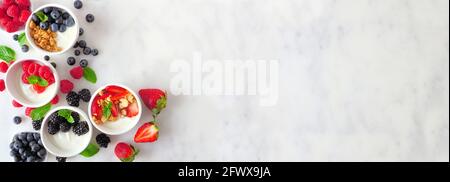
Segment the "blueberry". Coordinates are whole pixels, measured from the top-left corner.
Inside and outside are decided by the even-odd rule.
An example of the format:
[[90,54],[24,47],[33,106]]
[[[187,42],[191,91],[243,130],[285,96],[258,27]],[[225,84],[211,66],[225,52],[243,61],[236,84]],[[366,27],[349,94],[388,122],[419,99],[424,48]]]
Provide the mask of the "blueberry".
[[92,51],[91,48],[87,47],[86,46],[83,50],[83,53],[86,55],[90,55]]
[[59,29],[60,28],[58,24],[57,23],[53,23],[53,25],[52,23],[50,27],[52,32],[57,32]]
[[40,22],[40,21],[39,17],[35,14],[32,15],[32,20],[35,24],[39,24]]
[[42,148],[37,144],[31,146],[31,151],[33,152],[37,152]]
[[43,146],[42,140],[39,140],[38,143],[40,146]]
[[14,142],[11,142],[9,146],[11,148],[9,149],[14,149]]
[[66,25],[67,27],[71,27],[76,24],[75,23],[75,22],[73,18],[69,18],[65,20],[64,21],[64,25]]
[[45,55],[44,58],[44,60],[49,61],[50,59],[51,58],[47,55]]
[[31,143],[30,141],[28,145],[30,146],[30,147],[37,144],[37,142],[35,141],[31,141]]
[[59,24],[63,24],[64,21],[62,17],[61,17],[57,19],[56,18],[55,23]]
[[66,25],[62,24],[64,25],[60,25],[59,30],[59,31],[63,33],[63,31],[64,33],[67,29]]
[[80,66],[84,68],[88,66],[88,61],[86,59],[82,59],[80,62]]
[[53,8],[51,7],[47,7],[43,9],[43,12],[46,14],[50,14],[52,12]]
[[27,136],[27,138],[26,138],[28,142],[35,142],[34,139],[34,137],[32,133],[28,133]]
[[56,19],[60,18],[61,14],[61,12],[59,10],[55,9],[53,9],[53,10],[50,14],[51,17],[56,20]]
[[41,138],[39,133],[33,133],[33,136],[36,141],[40,140]]
[[74,53],[75,56],[79,56],[81,54],[80,50],[75,50]]
[[34,162],[35,161],[35,157],[33,156],[28,156],[26,160],[26,162]]
[[76,0],[74,3],[74,7],[77,9],[81,9],[83,7],[83,3],[79,0]]
[[14,148],[18,150],[22,148],[23,146],[24,145],[20,142],[15,142],[14,144]]
[[97,56],[99,53],[98,49],[93,49],[92,51],[92,55],[95,56]]
[[14,120],[14,123],[18,125],[19,124],[22,122],[22,118],[18,116],[15,116],[13,120]]
[[73,57],[69,57],[67,60],[67,64],[71,66],[75,65],[76,61],[77,60]]
[[20,162],[21,160],[22,159],[18,156],[14,156],[14,162]]
[[75,42],[75,44],[73,46],[74,49],[79,47],[79,43],[77,42]]
[[21,156],[25,151],[25,149],[21,148],[18,150],[18,152]]
[[52,62],[51,61],[51,65],[55,68],[57,67],[56,63]]
[[47,153],[45,149],[44,148],[40,148],[42,149],[38,151],[37,154],[40,158],[45,158],[45,156]]
[[40,25],[39,25],[42,30],[46,30],[50,27],[49,26],[48,22],[41,22]]
[[77,43],[79,43],[79,47],[81,48],[85,48],[87,45],[86,41],[82,40],[81,40]]
[[27,135],[25,133],[21,133],[18,135],[18,139],[22,141],[26,140]]
[[62,18],[65,19],[67,19],[71,17],[69,13],[66,12],[62,14]]
[[89,24],[90,23],[94,22],[95,18],[94,15],[90,14],[87,14],[86,16],[86,20]]
[[82,36],[84,34],[84,30],[85,29],[81,28],[79,30],[79,36]]
[[13,36],[13,40],[16,41],[18,41],[19,35],[18,34],[14,34]]
[[29,49],[28,45],[23,45],[21,46],[22,52],[26,52],[25,53],[29,51]]
[[19,155],[17,151],[13,150],[10,151],[10,156],[13,157],[17,156],[18,155]]

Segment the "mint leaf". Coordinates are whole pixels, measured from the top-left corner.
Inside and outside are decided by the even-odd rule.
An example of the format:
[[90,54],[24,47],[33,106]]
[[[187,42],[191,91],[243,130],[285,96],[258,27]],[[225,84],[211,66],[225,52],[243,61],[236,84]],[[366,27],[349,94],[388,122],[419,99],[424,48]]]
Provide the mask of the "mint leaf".
[[36,84],[37,84],[42,87],[47,87],[49,83],[44,79],[38,76],[32,75],[27,78],[27,79],[29,83],[33,85]]
[[112,114],[111,110],[112,106],[112,102],[107,102],[107,103],[103,110],[103,116],[105,116],[105,118],[108,118],[106,119],[110,118],[111,114]]
[[18,38],[18,41],[21,46],[25,45],[26,43],[27,45],[27,41],[25,33],[21,33]]
[[97,145],[90,143],[86,149],[79,154],[81,155],[88,158],[93,156],[98,153],[100,149]]
[[0,45],[0,60],[3,60],[9,64],[10,62],[15,60],[16,58],[16,54],[14,50],[6,46],[2,45]]
[[48,104],[38,108],[33,109],[33,110],[30,115],[33,121],[40,120],[44,118],[47,113],[51,109],[51,105],[50,103]]
[[36,13],[36,17],[37,15],[38,17],[39,18],[41,22],[47,22],[48,20],[48,16],[46,15],[41,11],[40,11]]
[[97,81],[97,77],[95,72],[92,68],[88,67],[86,67],[85,69],[84,67],[83,73],[83,77],[88,81],[95,84]]
[[67,109],[63,109],[58,111],[58,115],[66,119],[67,121],[67,122],[71,123],[71,124],[75,122],[74,118],[72,116],[72,111]]

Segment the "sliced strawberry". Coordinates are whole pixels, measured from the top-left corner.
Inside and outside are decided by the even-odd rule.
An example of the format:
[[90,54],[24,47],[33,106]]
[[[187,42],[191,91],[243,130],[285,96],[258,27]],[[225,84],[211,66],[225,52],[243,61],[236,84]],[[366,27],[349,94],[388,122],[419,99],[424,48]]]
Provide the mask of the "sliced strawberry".
[[58,104],[59,100],[59,96],[57,95],[51,100],[51,104],[54,105]]
[[34,109],[35,108],[26,108],[25,113],[25,115],[30,117],[31,113]]
[[105,89],[106,91],[110,93],[115,94],[127,93],[128,91],[124,88],[117,86],[107,86]]
[[155,123],[151,122],[147,123],[146,123],[140,127],[134,137],[134,141],[137,143],[153,142],[157,140],[159,136],[159,129],[156,125]]
[[103,111],[101,107],[98,103],[98,102],[100,99],[100,97],[98,96],[96,96],[93,101],[91,109],[91,112],[94,118],[98,119],[96,120],[101,120],[102,116],[102,113]]
[[125,97],[129,94],[128,91],[126,92],[113,94],[110,99],[112,100],[110,101],[117,101]]
[[127,107],[127,117],[133,117],[138,115],[139,113],[139,108],[137,102],[135,102],[131,104]]
[[119,116],[119,112],[118,105],[117,104],[113,104],[111,108],[111,115],[114,117],[118,117]]
[[39,86],[38,84],[34,84],[33,87],[33,88],[38,94],[43,93],[46,89],[46,87]]

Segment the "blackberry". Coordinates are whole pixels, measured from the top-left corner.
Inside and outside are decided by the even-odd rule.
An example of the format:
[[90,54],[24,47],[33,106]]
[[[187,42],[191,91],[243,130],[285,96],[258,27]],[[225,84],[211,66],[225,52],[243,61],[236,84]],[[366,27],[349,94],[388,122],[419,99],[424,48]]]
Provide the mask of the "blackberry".
[[60,123],[56,121],[50,121],[52,122],[48,122],[48,132],[50,135],[54,135],[60,131]]
[[34,130],[39,131],[41,128],[42,123],[42,119],[40,120],[38,120],[32,121],[32,125]]
[[75,107],[79,107],[80,96],[76,93],[76,92],[72,91],[68,93],[66,97],[66,98],[68,105]]
[[68,158],[64,157],[56,157],[56,161],[59,162],[66,162],[66,159]]
[[87,89],[82,89],[82,90],[78,92],[80,93],[78,93],[82,101],[83,100],[85,102],[89,102],[91,98],[91,94],[89,90]]
[[110,139],[106,134],[102,133],[96,136],[96,140],[97,144],[101,147],[107,148],[108,144],[110,143]]
[[88,133],[89,129],[88,123],[85,121],[80,121],[82,122],[75,123],[72,129],[75,134],[79,136],[83,135],[87,133]]
[[58,112],[56,112],[52,113],[49,117],[49,121],[51,122],[53,122],[57,121],[58,117]]
[[72,112],[71,115],[74,120],[74,123],[78,123],[80,121],[80,117],[78,113],[76,112]]
[[18,116],[15,116],[17,117],[13,117],[15,118],[13,119],[15,124],[17,124],[17,125],[21,123],[22,122],[22,118]]
[[66,122],[61,122],[59,126],[60,126],[60,131],[62,132],[66,132],[70,131],[70,130],[72,126],[70,123]]

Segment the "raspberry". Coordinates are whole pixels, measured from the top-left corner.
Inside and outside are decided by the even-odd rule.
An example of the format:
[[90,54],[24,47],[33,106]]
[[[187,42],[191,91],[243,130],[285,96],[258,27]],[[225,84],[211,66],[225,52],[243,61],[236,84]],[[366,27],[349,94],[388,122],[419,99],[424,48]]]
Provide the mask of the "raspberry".
[[22,63],[22,68],[23,72],[28,72],[28,68],[31,64],[33,62],[29,61],[26,61]]
[[3,92],[5,89],[5,81],[2,79],[0,79],[0,92]]
[[5,73],[6,73],[9,67],[7,63],[6,65],[6,62],[1,62],[0,65],[0,72]]
[[49,78],[52,76],[52,72],[50,68],[47,66],[41,66],[38,71],[39,76],[47,80]]
[[70,71],[71,76],[75,79],[81,79],[83,76],[83,68],[81,66],[77,66],[79,67],[76,67],[71,70]]
[[3,0],[3,4],[6,5],[6,6],[14,3],[14,0]]
[[0,19],[0,23],[5,29],[7,25],[11,20],[12,22],[12,18],[11,18],[6,15],[6,16]]
[[31,76],[27,73],[23,73],[22,76],[22,82],[26,84],[29,84],[28,77]]
[[18,5],[25,6],[29,7],[31,4],[29,0],[15,0],[15,1]]
[[9,6],[6,12],[9,17],[15,17],[19,16],[19,9],[17,5],[13,5]]
[[26,108],[25,113],[25,115],[30,117],[31,113],[34,109],[35,108]]
[[61,80],[60,85],[60,89],[62,93],[66,94],[72,91],[74,87],[74,84],[68,80]]
[[38,75],[38,72],[41,66],[39,64],[35,63],[31,63],[29,67],[28,68],[28,74],[31,75]]
[[30,15],[31,15],[31,12],[28,10],[22,10],[19,17],[19,21],[22,23],[25,23]]
[[23,107],[21,104],[14,100],[13,99],[12,104],[13,106],[17,108],[19,108]]
[[16,25],[15,22],[11,21],[7,23],[5,27],[5,28],[8,33],[12,33],[17,31],[19,30],[19,26]]
[[59,101],[59,96],[57,95],[51,100],[51,104],[56,105]]
[[50,86],[52,84],[55,83],[55,79],[53,74],[52,73],[50,77],[46,79],[48,82]]
[[0,19],[2,19],[7,16],[6,14],[6,10],[2,7],[0,7]]

